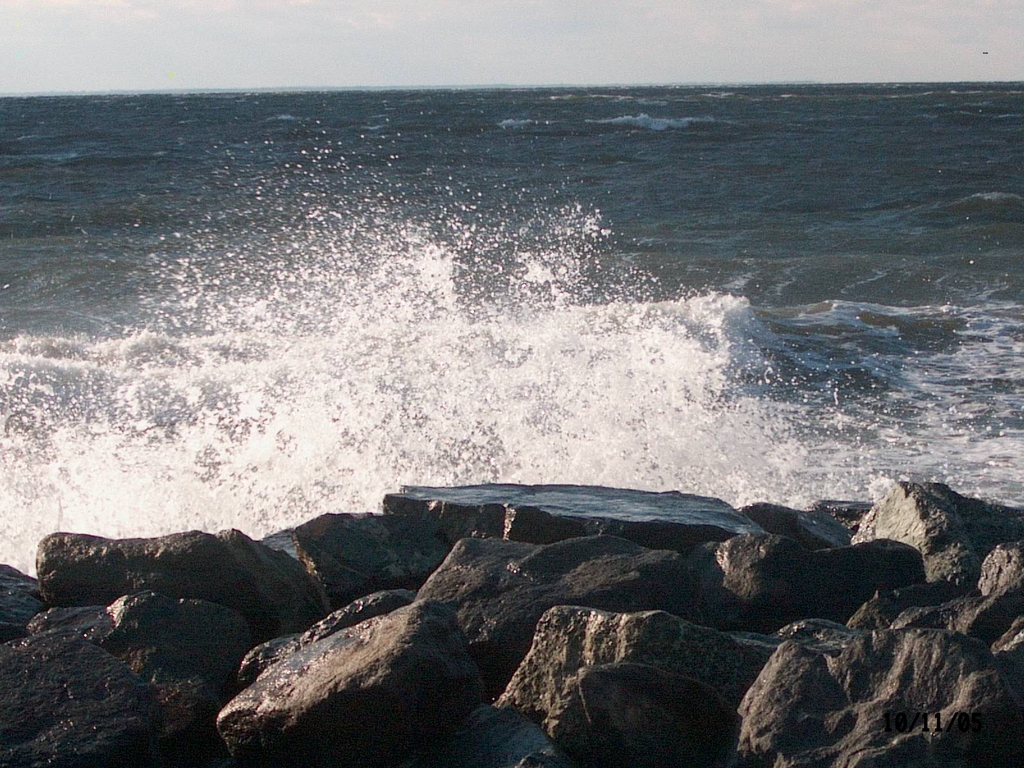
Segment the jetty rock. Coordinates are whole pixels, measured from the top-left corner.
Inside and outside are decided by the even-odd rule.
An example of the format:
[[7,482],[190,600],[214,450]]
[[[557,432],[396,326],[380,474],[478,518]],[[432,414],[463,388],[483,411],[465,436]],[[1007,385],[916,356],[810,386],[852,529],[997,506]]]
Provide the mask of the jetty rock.
[[45,766],[66,766],[98,768],[122,768],[126,766],[157,768],[157,737],[150,686],[124,663],[100,648],[79,638],[42,635],[0,644],[0,764],[6,768],[41,768]]
[[451,605],[457,612],[459,624],[469,641],[471,653],[482,671],[489,696],[498,696],[529,650],[539,618],[555,605],[583,605],[610,611],[664,610],[679,616],[697,619],[698,615],[695,587],[683,556],[673,551],[648,549],[616,536],[603,535],[568,539],[548,545],[538,545],[494,539],[462,539],[419,591],[417,600],[436,600]]
[[556,745],[551,742],[540,728],[521,714],[512,709],[481,705],[471,713],[450,739],[403,762],[396,768],[578,768]]
[[[851,642],[845,649],[832,655],[792,641],[781,644],[745,696],[739,710],[742,720],[739,748],[741,768],[833,768],[837,766],[871,765],[875,768],[900,768],[911,765],[944,767],[1005,768],[1019,764],[1022,716],[986,645],[954,632],[915,630],[877,630]],[[927,727],[920,721],[927,714]]]
[[243,764],[289,768],[333,768],[390,766],[415,750],[450,737],[479,704],[483,703],[483,685],[453,611],[437,602],[421,601],[338,632],[302,648],[275,663],[224,707],[217,719],[218,730],[233,755]]
[[247,653],[238,669],[237,680],[242,687],[248,686],[267,668],[285,656],[305,646],[372,618],[383,615],[412,603],[416,597],[416,593],[409,590],[390,590],[373,593],[358,599],[347,606],[332,613],[312,626],[305,633],[280,636],[257,646]]
[[293,557],[254,541],[235,529],[212,534],[193,531],[152,538],[112,539],[73,533],[54,533],[44,538],[38,546],[37,569],[42,599],[50,607],[106,605],[122,596],[149,589],[174,599],[199,599],[223,605],[238,611],[247,620],[255,642],[262,642],[282,634],[301,632],[330,612],[324,590]]
[[687,559],[698,585],[703,622],[720,629],[772,632],[798,619],[817,618],[844,623],[878,590],[889,590],[924,581],[921,553],[911,546],[888,540],[879,540],[850,546],[810,551],[788,537],[762,534],[737,536],[717,544],[705,544]]
[[910,544],[922,552],[928,581],[948,581],[972,587],[979,579],[982,561],[999,544],[1024,538],[1024,510],[1000,505],[960,495],[947,486],[939,483],[917,483],[901,482],[896,484],[885,498],[873,506],[863,519],[853,539],[854,543],[886,538]]
[[222,605],[200,600],[174,600],[153,592],[143,592],[123,597],[106,607],[55,608],[39,614],[27,625],[35,638],[49,638],[71,643],[82,638],[117,658],[150,685],[159,752],[163,768],[188,768],[228,754],[214,726],[217,713],[233,692],[236,668],[252,643],[248,624],[239,613]]
[[306,568],[323,586],[333,607],[340,608],[359,598],[374,592],[396,589],[418,589],[449,553],[451,545],[443,535],[437,520],[383,515],[325,514],[295,528],[292,533],[296,555]]
[[721,541],[739,534],[763,532],[761,527],[720,499],[675,492],[655,492],[582,485],[544,485],[487,484],[473,486],[451,487],[408,486],[399,493],[386,495],[382,504],[385,515],[404,516],[437,521],[450,544],[467,537],[494,538],[537,544],[548,544],[571,538],[598,535],[613,535],[651,549],[666,549],[685,553],[706,541]]
[[37,580],[8,565],[0,565],[0,643],[26,636],[26,625],[32,617],[44,608],[40,598]]

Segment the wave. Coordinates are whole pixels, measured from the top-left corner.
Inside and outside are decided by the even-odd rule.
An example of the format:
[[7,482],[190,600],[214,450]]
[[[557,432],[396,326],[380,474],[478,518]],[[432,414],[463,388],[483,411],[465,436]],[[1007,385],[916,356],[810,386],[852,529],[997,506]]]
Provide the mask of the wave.
[[621,126],[646,129],[654,131],[663,131],[675,129],[684,129],[700,123],[714,122],[713,118],[705,117],[661,118],[652,117],[645,113],[634,116],[629,115],[606,119],[594,120],[587,120],[588,123],[602,125]]

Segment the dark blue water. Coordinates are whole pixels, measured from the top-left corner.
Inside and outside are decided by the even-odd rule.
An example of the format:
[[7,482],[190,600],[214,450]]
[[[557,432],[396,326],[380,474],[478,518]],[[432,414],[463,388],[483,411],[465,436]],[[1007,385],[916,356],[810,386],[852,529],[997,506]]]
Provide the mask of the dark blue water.
[[715,495],[735,504],[764,500],[801,505],[823,497],[869,498],[900,477],[937,480],[1007,503],[1024,503],[1020,456],[1024,445],[1024,85],[934,85],[284,93],[0,98],[0,479],[0,560],[27,568],[36,539],[57,528],[123,535],[233,526],[256,534],[324,512],[373,510],[397,486],[492,482],[592,483]]

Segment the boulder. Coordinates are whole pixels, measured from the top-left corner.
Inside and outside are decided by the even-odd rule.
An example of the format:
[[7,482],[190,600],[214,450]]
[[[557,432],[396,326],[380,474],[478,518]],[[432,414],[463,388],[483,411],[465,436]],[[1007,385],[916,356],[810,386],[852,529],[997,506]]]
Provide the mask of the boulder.
[[0,643],[26,636],[26,625],[33,616],[45,608],[39,598],[37,581],[8,565],[0,565]]
[[[516,671],[498,702],[499,706],[513,707],[541,725],[550,736],[561,743],[567,732],[579,728],[578,718],[583,716],[574,686],[576,674],[584,667],[622,663],[644,664],[709,685],[734,710],[778,645],[778,639],[764,637],[752,638],[735,636],[693,623],[663,611],[615,613],[577,606],[561,605],[547,611],[538,623],[529,653]],[[569,715],[564,714],[571,704],[574,708]]]
[[573,604],[614,611],[664,610],[686,618],[697,619],[695,592],[684,558],[676,552],[646,549],[614,536],[596,536],[570,539],[545,546],[491,539],[462,539],[419,591],[419,600],[438,600],[456,607],[460,625],[469,639],[471,651],[481,669],[490,696],[498,696],[529,649],[537,622],[546,610],[556,605]]
[[379,592],[360,598],[344,608],[332,613],[301,634],[288,635],[273,639],[253,648],[242,661],[237,676],[239,686],[248,686],[269,666],[285,656],[304,646],[372,618],[389,613],[414,601],[416,594],[408,590],[391,590]]
[[129,765],[144,768],[157,765],[149,686],[123,663],[103,650],[81,639],[42,635],[0,645],[0,764],[7,768],[122,768]]
[[689,562],[698,583],[705,622],[719,629],[770,632],[799,619],[818,618],[845,623],[856,610],[878,590],[892,589],[923,581],[923,572],[920,553],[908,545],[883,540],[847,547],[809,551],[788,537],[765,534],[738,536],[716,545],[705,544],[691,556]]
[[451,546],[443,537],[438,521],[423,518],[375,515],[325,514],[297,527],[292,534],[297,555],[309,572],[317,578],[324,587],[333,607],[343,607],[358,598],[378,591],[396,589],[418,589],[449,553]]
[[401,493],[387,495],[384,500],[384,514],[437,520],[450,543],[465,537],[501,538],[529,543],[548,544],[570,538],[603,534],[618,536],[645,547],[687,552],[702,542],[721,541],[741,533],[761,532],[761,528],[720,499],[672,492],[661,493],[596,486],[490,484],[452,488],[405,487]]
[[147,539],[108,539],[80,534],[58,533],[45,537],[38,547],[37,568],[43,601],[51,606],[80,606],[109,604],[121,596],[150,589],[171,598],[204,600],[233,608],[246,618],[256,643],[283,634],[303,631],[329,611],[323,591],[298,562],[281,551],[271,549],[232,529],[215,535],[194,531]]
[[853,539],[854,543],[884,538],[911,544],[923,554],[928,581],[947,581],[972,586],[978,581],[982,561],[999,543],[1024,539],[1024,510],[1001,506],[962,496],[945,485],[937,483],[921,484],[902,482],[895,485],[887,496],[866,515]]
[[820,500],[811,505],[810,512],[826,514],[844,526],[852,535],[858,532],[861,521],[870,510],[873,504],[867,502],[840,500]]
[[959,632],[979,639],[987,645],[993,643],[1009,630],[1016,619],[1024,614],[1024,591],[1019,590],[990,596],[971,595],[953,600],[935,607],[911,608],[901,613],[892,623],[892,628],[936,628]]
[[298,650],[272,666],[223,708],[217,720],[218,728],[233,755],[246,765],[314,768],[393,765],[415,749],[449,737],[482,700],[482,683],[452,609],[434,602],[418,602],[334,634]]
[[732,764],[735,753],[739,720],[734,709],[724,703],[712,687],[689,678],[643,664],[623,663],[583,667],[575,677],[575,686],[584,717],[578,719],[583,727],[573,740],[574,756],[585,765],[595,768],[667,768],[671,766],[698,766],[716,768]]
[[514,710],[496,708],[489,705],[480,705],[459,728],[451,739],[402,763],[398,768],[574,768],[572,762],[547,737],[539,727]]
[[[1008,768],[1019,759],[1021,716],[989,650],[979,641],[954,633],[926,630],[878,630],[854,641],[837,655],[827,655],[794,642],[782,643],[745,696],[739,710],[742,720],[739,749],[745,766],[784,766],[788,768],[833,768],[837,766],[871,766],[875,768],[903,768],[907,766],[970,766],[974,768]],[[921,718],[928,714],[927,729]]]
[[235,671],[252,642],[248,626],[241,614],[222,605],[199,600],[175,600],[150,591],[122,597],[107,607],[52,609],[36,617],[28,626],[41,635],[64,639],[85,639],[125,662],[133,671],[152,685],[161,758],[165,766],[193,766],[225,752],[215,728],[215,718],[234,679]]
[[793,640],[806,647],[833,655],[839,653],[847,647],[855,640],[866,635],[865,631],[851,628],[838,623],[820,619],[806,619],[789,624],[778,630],[775,635],[780,641]]
[[983,562],[977,588],[984,597],[1024,590],[1024,540],[999,544],[990,551]]
[[741,508],[739,512],[756,523],[767,532],[792,538],[808,549],[814,550],[846,546],[851,544],[851,535],[849,530],[825,511],[819,510],[801,511],[778,505],[765,503],[759,503]]
[[865,630],[888,629],[902,612],[915,607],[924,607],[937,606],[954,599],[965,596],[969,591],[967,586],[944,581],[915,584],[895,590],[880,591],[861,606],[847,622],[847,627]]

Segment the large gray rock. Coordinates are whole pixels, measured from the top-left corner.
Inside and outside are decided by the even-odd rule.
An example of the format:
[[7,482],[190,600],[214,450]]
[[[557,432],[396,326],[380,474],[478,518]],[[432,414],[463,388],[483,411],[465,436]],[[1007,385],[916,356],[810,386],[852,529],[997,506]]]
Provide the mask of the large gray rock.
[[933,483],[921,484],[900,482],[864,517],[853,543],[885,538],[911,544],[922,553],[928,581],[951,581],[958,584],[973,586],[979,578],[982,560],[1000,543],[1024,539],[1024,510],[997,505],[962,496],[943,484]]
[[59,533],[49,535],[38,545],[37,568],[43,600],[50,606],[80,606],[109,604],[121,596],[150,589],[172,598],[205,600],[232,608],[247,618],[255,643],[283,634],[303,631],[329,611],[323,591],[298,562],[282,552],[271,549],[232,529],[214,535],[195,531],[153,538],[115,540],[81,534]]
[[964,597],[970,590],[965,586],[946,581],[940,581],[913,585],[893,590],[880,591],[862,605],[850,618],[846,624],[851,628],[867,630],[888,629],[902,612],[915,607],[928,607],[937,606],[960,597]]
[[408,590],[389,590],[374,593],[358,599],[347,606],[332,613],[312,626],[305,633],[282,636],[257,646],[247,653],[238,670],[237,679],[240,686],[248,686],[272,664],[298,649],[367,620],[387,613],[410,604],[415,600],[416,594]]
[[[881,630],[856,640],[837,655],[824,654],[791,641],[780,646],[745,696],[740,708],[741,721],[740,750],[744,766],[786,768],[885,768],[967,766],[974,768],[1009,768],[1019,761],[1021,716],[989,650],[980,642],[954,633],[925,630]],[[913,716],[928,714],[928,730]],[[937,730],[936,712],[941,716],[942,731]],[[896,718],[901,712],[908,717],[907,724]]]
[[977,590],[935,606],[907,608],[892,623],[892,628],[940,628],[963,633],[977,638],[990,645],[1011,628],[1017,618],[1024,615],[1024,542],[1019,541],[999,545],[993,548],[982,564]]
[[878,590],[892,589],[924,581],[920,553],[908,545],[883,540],[847,547],[809,551],[790,538],[773,535],[742,535],[716,545],[705,545],[690,556],[690,563],[698,581],[705,622],[720,629],[770,632],[799,619],[818,618],[845,623],[856,610]]
[[501,709],[481,704],[459,728],[451,739],[402,763],[398,768],[573,768],[573,763],[551,742],[540,728],[513,709]]
[[36,616],[28,627],[42,636],[85,639],[125,662],[136,673],[152,685],[161,757],[164,767],[179,766],[190,768],[214,757],[227,755],[215,729],[215,718],[234,680],[235,670],[251,644],[250,631],[244,618],[234,610],[221,605],[199,600],[174,600],[152,591],[122,597],[107,607],[52,609]]
[[29,620],[44,607],[39,597],[37,581],[8,565],[0,565],[0,643],[25,636],[27,632],[25,628]]
[[120,661],[101,649],[83,640],[40,635],[0,645],[0,765],[9,768],[112,768],[155,766],[156,753],[149,685]]
[[374,515],[328,514],[316,518],[295,528],[292,534],[297,556],[324,587],[333,607],[342,607],[356,599],[374,592],[396,589],[417,590],[449,553],[451,546],[444,538],[438,521],[420,518]]
[[571,716],[580,716],[581,710],[573,702],[573,679],[583,667],[630,662],[648,665],[710,685],[734,710],[780,642],[774,638],[735,636],[693,623],[663,611],[617,613],[570,605],[559,605],[547,611],[538,623],[529,653],[516,671],[498,702],[499,706],[513,707],[541,725],[555,740],[562,740],[565,732],[577,726],[565,716],[566,706],[576,706]]
[[998,670],[1002,673],[1004,680],[1011,691],[1019,707],[1024,713],[1024,616],[1020,616],[1014,623],[1008,631],[991,646]]
[[224,707],[217,720],[218,728],[233,755],[245,764],[303,768],[375,767],[394,764],[414,750],[450,736],[482,700],[482,683],[452,609],[435,602],[418,602],[334,634],[301,649],[275,664]]
[[849,546],[851,542],[851,533],[846,527],[826,512],[821,510],[801,511],[778,505],[765,503],[758,503],[741,508],[739,512],[756,523],[767,532],[792,538],[808,549],[815,550],[819,549]]
[[401,493],[386,495],[383,504],[385,514],[436,520],[450,542],[467,537],[501,538],[529,543],[548,544],[570,538],[602,534],[618,536],[646,547],[686,552],[702,542],[721,541],[741,533],[761,532],[761,528],[720,499],[672,492],[659,493],[597,486],[490,484],[449,488],[405,487]]
[[442,600],[456,608],[462,629],[469,639],[471,651],[481,669],[489,694],[497,697],[529,649],[538,620],[546,610],[556,605],[573,604],[613,611],[663,610],[688,618],[697,618],[694,589],[684,558],[675,552],[647,549],[610,535],[570,539],[544,546],[490,539],[463,539],[456,544],[449,556],[418,592],[418,599]]

